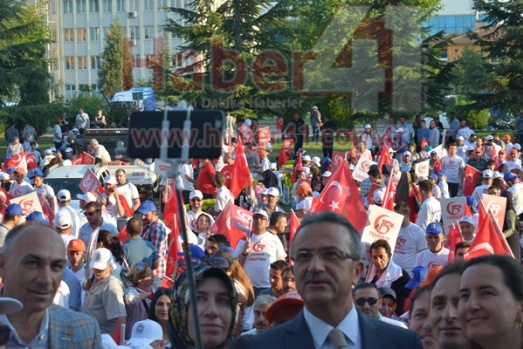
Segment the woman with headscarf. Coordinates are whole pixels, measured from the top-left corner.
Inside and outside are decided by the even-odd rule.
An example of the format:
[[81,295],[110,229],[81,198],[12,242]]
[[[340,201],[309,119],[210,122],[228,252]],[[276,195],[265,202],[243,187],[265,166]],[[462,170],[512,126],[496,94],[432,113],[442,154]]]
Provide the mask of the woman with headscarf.
[[228,277],[226,271],[220,268],[205,266],[200,266],[194,272],[196,292],[197,314],[193,314],[190,302],[188,282],[185,273],[181,275],[177,283],[172,300],[170,311],[170,317],[173,328],[171,335],[172,348],[181,349],[190,349],[195,348],[195,333],[193,321],[194,316],[198,316],[202,345],[202,349],[220,349],[225,348],[228,342],[232,339],[234,334],[237,309],[236,291],[232,279]]

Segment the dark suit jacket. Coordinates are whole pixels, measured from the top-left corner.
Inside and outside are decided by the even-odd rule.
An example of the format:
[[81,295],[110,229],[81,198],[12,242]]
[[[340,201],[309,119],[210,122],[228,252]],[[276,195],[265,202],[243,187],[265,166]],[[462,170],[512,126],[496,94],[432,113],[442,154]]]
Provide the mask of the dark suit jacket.
[[58,349],[72,349],[77,348],[88,349],[102,349],[100,331],[98,324],[94,319],[87,315],[54,305],[50,305],[49,310],[49,348]]
[[[422,345],[418,336],[415,332],[397,327],[369,317],[358,312],[358,316],[361,338],[362,349],[423,349]],[[291,321],[249,339],[243,347],[245,349],[315,349],[313,339],[306,322],[302,311]]]

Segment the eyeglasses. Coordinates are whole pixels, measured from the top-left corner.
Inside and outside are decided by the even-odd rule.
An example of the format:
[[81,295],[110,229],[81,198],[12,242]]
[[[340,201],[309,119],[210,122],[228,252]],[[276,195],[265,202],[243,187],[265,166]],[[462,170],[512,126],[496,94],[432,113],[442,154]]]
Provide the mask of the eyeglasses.
[[359,298],[355,300],[355,303],[359,306],[364,306],[366,302],[367,303],[371,306],[375,305],[378,301],[378,299],[373,297],[368,297],[370,298]]
[[353,259],[349,253],[334,249],[332,250],[325,250],[313,252],[311,251],[298,251],[294,253],[291,257],[292,260],[297,263],[306,263],[312,260],[314,255],[318,255],[319,259],[323,261],[331,261],[331,262],[344,260],[345,259]]
[[84,215],[88,217],[89,217],[95,214],[95,213],[99,213],[100,212],[99,210],[95,210],[95,211],[88,212],[84,212]]
[[1,325],[0,328],[0,345],[6,345],[9,340],[11,332],[10,328],[9,327],[5,325]]

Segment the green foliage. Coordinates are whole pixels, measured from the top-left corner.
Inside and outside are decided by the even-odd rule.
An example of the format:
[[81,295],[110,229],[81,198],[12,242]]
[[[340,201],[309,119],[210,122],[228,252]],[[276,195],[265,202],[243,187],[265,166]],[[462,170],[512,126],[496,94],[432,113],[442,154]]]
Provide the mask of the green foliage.
[[457,99],[455,104],[448,108],[448,112],[454,112],[458,115],[463,115],[469,124],[470,129],[482,129],[487,126],[490,118],[490,114],[489,109],[484,109],[478,108],[478,101],[468,99],[463,96],[457,97]]
[[453,80],[456,87],[456,93],[470,96],[476,94],[489,92],[488,82],[493,72],[494,66],[488,63],[485,59],[483,54],[479,52],[476,52],[469,48],[466,48],[459,60],[457,60],[453,69]]
[[123,90],[130,90],[133,86],[133,63],[130,44],[128,40],[124,39],[123,41],[122,52],[123,67],[122,71],[123,79]]
[[105,97],[108,98],[112,97],[117,92],[123,90],[124,84],[123,67],[124,69],[123,57],[124,35],[124,30],[117,18],[111,25],[109,29],[109,34],[107,38],[103,52],[101,56],[102,60],[102,65],[98,72],[98,84],[101,88]]
[[512,111],[514,115],[523,108],[523,99],[521,98],[523,89],[523,39],[523,22],[520,17],[523,12],[523,1],[496,1],[474,0],[473,9],[486,15],[484,22],[485,26],[481,29],[486,29],[489,33],[483,37],[476,34],[470,36],[480,44],[483,51],[486,55],[486,59],[497,62],[492,67],[492,73],[488,74],[485,85],[491,94],[479,96],[479,94],[469,96],[477,100],[481,107],[487,108],[492,106],[496,106],[504,110]]
[[[105,112],[109,109],[106,101],[99,96],[95,94],[91,93],[80,93],[75,96],[70,102],[69,107],[67,113],[67,120],[71,123],[75,123],[77,113],[79,108],[81,108],[89,115],[91,120],[93,120],[94,116],[97,115],[98,110],[102,110]],[[109,122],[109,120],[106,121]]]
[[43,105],[19,106],[5,107],[0,109],[0,120],[2,120],[2,124],[9,121],[14,121],[18,129],[21,131],[27,122],[34,127],[39,135],[44,134],[49,126],[54,124],[55,119],[61,116],[69,111],[68,107],[61,104],[45,104]]
[[[208,209],[214,207],[216,200],[217,199],[205,199],[202,201],[202,205],[201,208],[203,212],[207,212]],[[191,209],[189,204],[186,204],[185,207],[186,207],[186,211],[188,211]]]
[[39,15],[37,6],[31,6],[24,2],[12,0],[0,0],[0,6],[2,10],[0,14],[0,105],[3,105],[3,100],[19,100],[20,105],[32,105],[48,102],[48,90],[50,82],[50,76],[47,70],[47,62],[45,58],[46,45],[51,42],[48,28],[44,24],[44,19]]

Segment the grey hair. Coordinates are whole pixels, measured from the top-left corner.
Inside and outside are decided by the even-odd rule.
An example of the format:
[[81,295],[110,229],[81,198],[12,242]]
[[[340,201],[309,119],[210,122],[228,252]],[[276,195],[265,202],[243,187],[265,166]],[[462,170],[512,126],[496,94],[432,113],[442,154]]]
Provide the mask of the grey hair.
[[[293,240],[293,245],[291,248],[292,253],[294,253],[296,237],[302,229],[312,224],[331,223],[337,224],[347,229],[350,240],[349,253],[354,260],[361,260],[363,255],[363,248],[360,236],[356,229],[348,220],[348,219],[341,215],[333,212],[322,212],[320,213],[306,215],[304,219],[302,220]],[[318,238],[321,238],[321,227],[318,233]]]
[[276,297],[273,296],[269,294],[261,294],[263,295],[259,295],[255,300],[253,305],[253,309],[257,307],[257,306],[264,305],[270,306],[276,301]]

